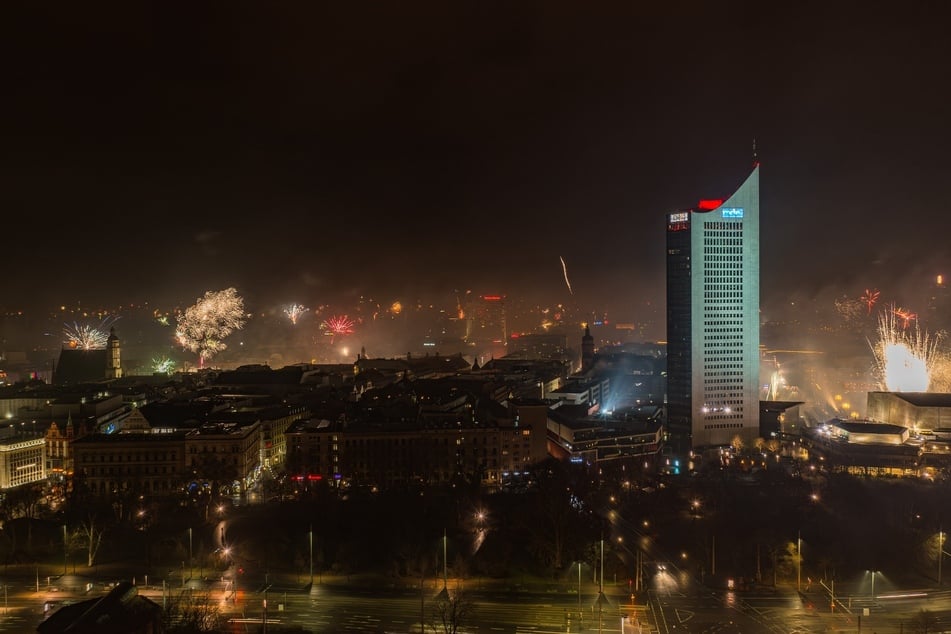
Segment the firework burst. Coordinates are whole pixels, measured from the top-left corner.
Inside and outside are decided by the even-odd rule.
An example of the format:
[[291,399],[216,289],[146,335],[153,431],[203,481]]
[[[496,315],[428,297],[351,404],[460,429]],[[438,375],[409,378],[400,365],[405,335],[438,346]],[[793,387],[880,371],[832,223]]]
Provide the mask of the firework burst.
[[921,331],[916,321],[914,329],[910,332],[901,323],[904,319],[899,310],[893,307],[880,313],[877,342],[871,345],[875,358],[875,367],[883,390],[898,392],[927,392],[931,383],[931,375],[939,359],[938,346],[940,338]]
[[81,325],[75,322],[71,325],[65,323],[63,332],[64,336],[64,344],[68,349],[91,350],[103,349],[107,347],[110,327],[119,317],[107,317],[97,326],[86,324]]
[[183,347],[199,355],[199,365],[203,367],[205,361],[227,348],[224,339],[244,326],[246,319],[243,300],[233,287],[219,291],[209,291],[193,305],[177,315],[176,338]]
[[861,300],[855,299],[845,296],[835,299],[835,309],[838,315],[848,324],[852,324],[858,320],[861,316],[861,311],[865,306]]
[[868,314],[870,315],[873,307],[879,299],[880,293],[877,289],[866,289],[864,294],[861,296],[860,301],[866,305]]
[[174,371],[176,363],[168,357],[160,357],[151,360],[151,367],[154,374],[170,374]]
[[901,320],[903,330],[907,329],[912,321],[917,321],[917,314],[900,307],[894,307],[891,309],[897,319]]
[[348,335],[353,333],[354,322],[346,315],[340,316],[332,316],[322,322],[320,328],[324,335],[331,337],[331,343],[333,343],[335,337]]
[[310,309],[298,304],[292,304],[285,307],[282,311],[295,326],[297,324],[300,317]]

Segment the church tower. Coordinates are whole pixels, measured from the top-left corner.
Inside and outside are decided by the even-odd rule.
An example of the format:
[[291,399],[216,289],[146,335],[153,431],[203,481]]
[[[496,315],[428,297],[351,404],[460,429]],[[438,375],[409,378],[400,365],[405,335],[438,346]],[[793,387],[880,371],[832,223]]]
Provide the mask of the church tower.
[[107,342],[107,364],[105,374],[106,379],[116,379],[122,377],[122,372],[120,354],[120,348],[119,339],[115,333],[114,327],[112,327]]
[[590,332],[590,328],[586,324],[585,329],[585,333],[583,337],[581,346],[582,350],[582,358],[581,371],[586,372],[592,370],[595,350],[594,343],[594,339]]

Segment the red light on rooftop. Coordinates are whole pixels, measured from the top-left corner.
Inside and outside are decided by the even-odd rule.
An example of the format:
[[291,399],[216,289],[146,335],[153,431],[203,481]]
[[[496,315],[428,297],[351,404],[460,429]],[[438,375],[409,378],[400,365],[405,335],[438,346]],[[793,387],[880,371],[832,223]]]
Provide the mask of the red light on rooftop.
[[721,199],[706,199],[704,200],[700,200],[698,204],[698,209],[703,210],[713,210],[721,206],[725,202]]
[[308,481],[318,481],[322,480],[322,475],[318,474],[308,474],[307,477]]
[[499,301],[503,298],[499,295],[486,295],[482,298],[487,301]]

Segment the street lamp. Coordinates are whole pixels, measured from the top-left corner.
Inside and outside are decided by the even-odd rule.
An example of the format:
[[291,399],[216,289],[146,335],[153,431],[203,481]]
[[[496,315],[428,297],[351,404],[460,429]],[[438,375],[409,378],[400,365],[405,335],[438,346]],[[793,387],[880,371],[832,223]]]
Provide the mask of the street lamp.
[[875,596],[875,578],[879,571],[875,570],[867,571],[871,573],[871,597],[874,602]]
[[943,549],[944,536],[940,526],[939,525],[938,542],[938,578],[937,576],[938,585],[941,586],[942,582],[942,570],[943,556],[945,553]]
[[313,585],[313,528],[311,523],[310,528],[308,533],[309,539],[309,552],[310,574],[310,580],[311,588]]
[[801,559],[802,561],[801,552],[801,534],[797,531],[797,591],[801,592]]
[[582,562],[578,561],[577,563],[578,569],[578,609],[579,619],[581,619],[583,614],[582,607]]
[[447,535],[446,530],[444,527],[443,550],[444,578],[444,586],[443,590],[446,591],[448,578],[447,573]]
[[189,578],[191,578],[192,574],[193,559],[192,538],[192,528],[190,527],[188,528],[189,548]]
[[67,530],[67,526],[65,523],[63,526],[63,533],[64,555],[64,575],[68,574],[67,573],[68,561],[68,549]]
[[603,593],[604,554],[604,540],[601,538],[600,545],[600,571],[598,599],[598,634],[602,634],[602,618],[603,604],[606,599]]

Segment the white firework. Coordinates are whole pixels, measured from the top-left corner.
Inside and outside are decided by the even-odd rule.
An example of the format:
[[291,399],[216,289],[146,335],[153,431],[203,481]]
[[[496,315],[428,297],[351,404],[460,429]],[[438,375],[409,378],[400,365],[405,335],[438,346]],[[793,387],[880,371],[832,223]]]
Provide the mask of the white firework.
[[202,367],[205,361],[227,348],[224,339],[244,326],[246,319],[243,300],[233,287],[219,291],[207,291],[196,303],[177,315],[176,337],[183,347],[199,355],[199,362]]
[[67,348],[85,350],[97,350],[106,348],[108,343],[109,328],[119,317],[107,317],[97,326],[86,324],[81,325],[75,321],[72,325],[64,324],[64,344]]
[[284,312],[291,322],[296,325],[300,317],[310,309],[298,304],[292,304],[284,308]]
[[894,392],[927,392],[931,383],[931,375],[939,356],[938,351],[939,337],[922,332],[916,321],[913,331],[908,332],[899,321],[899,315],[893,310],[885,310],[879,316],[878,341],[871,346],[874,354],[882,389]]

